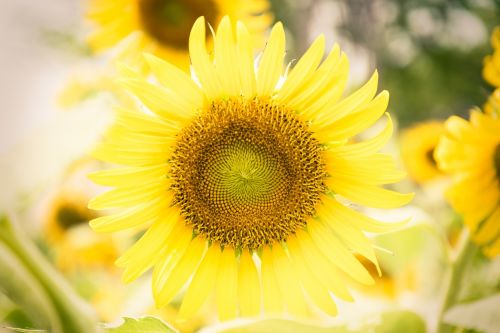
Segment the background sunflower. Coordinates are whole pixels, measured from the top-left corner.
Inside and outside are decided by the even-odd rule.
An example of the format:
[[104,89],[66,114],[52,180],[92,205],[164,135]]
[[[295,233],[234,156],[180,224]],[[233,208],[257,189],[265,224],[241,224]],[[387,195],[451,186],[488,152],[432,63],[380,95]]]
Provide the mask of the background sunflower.
[[[266,0],[235,1],[225,0],[211,0],[207,1],[193,0],[121,0],[117,1],[99,0],[90,0],[87,15],[88,19],[95,24],[97,28],[88,38],[88,43],[95,52],[113,48],[126,38],[130,37],[124,50],[120,51],[119,59],[138,66],[144,65],[140,53],[145,52],[152,53],[171,62],[184,70],[189,70],[188,45],[187,41],[192,24],[200,16],[205,16],[208,22],[214,26],[218,24],[223,15],[228,15],[234,20],[240,20],[248,26],[254,46],[262,46],[266,31],[273,20],[270,10],[270,3]],[[207,33],[206,38],[209,43],[212,39],[211,34]],[[120,11],[120,15],[115,14]]]

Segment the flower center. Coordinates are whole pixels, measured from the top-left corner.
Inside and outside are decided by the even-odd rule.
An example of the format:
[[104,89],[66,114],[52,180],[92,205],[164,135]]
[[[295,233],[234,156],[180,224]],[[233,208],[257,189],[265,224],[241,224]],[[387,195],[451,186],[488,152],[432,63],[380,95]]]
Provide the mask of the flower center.
[[67,230],[78,225],[86,223],[90,220],[96,217],[94,213],[90,210],[86,208],[82,208],[74,206],[69,204],[65,204],[58,208],[55,216],[57,223],[62,230]]
[[214,23],[217,16],[217,9],[214,1],[210,0],[139,0],[139,9],[140,19],[145,31],[158,42],[164,45],[179,49],[187,49],[190,31],[193,24],[199,16],[205,16],[208,22]]
[[429,161],[432,166],[437,167],[437,165],[436,161],[434,157],[435,148],[432,148],[426,152],[426,157],[428,161]]
[[175,204],[179,206],[187,225],[191,226],[195,233],[204,235],[207,239],[228,246],[256,249],[263,245],[285,240],[299,228],[306,227],[306,220],[313,215],[320,196],[324,191],[325,170],[319,143],[311,135],[306,124],[297,119],[291,111],[262,100],[231,99],[215,102],[180,133],[170,162]]

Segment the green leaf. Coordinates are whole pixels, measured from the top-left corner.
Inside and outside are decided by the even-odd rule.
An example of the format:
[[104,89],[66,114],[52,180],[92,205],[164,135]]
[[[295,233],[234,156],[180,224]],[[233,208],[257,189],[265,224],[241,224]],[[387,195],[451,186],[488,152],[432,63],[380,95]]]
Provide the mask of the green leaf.
[[179,332],[156,317],[152,317],[132,318],[124,317],[124,323],[117,327],[111,328],[105,328],[106,333],[177,333]]
[[500,293],[495,294],[495,295],[472,302],[455,306],[446,312],[443,319],[446,323],[454,326],[475,329],[487,333],[497,333],[500,326]]

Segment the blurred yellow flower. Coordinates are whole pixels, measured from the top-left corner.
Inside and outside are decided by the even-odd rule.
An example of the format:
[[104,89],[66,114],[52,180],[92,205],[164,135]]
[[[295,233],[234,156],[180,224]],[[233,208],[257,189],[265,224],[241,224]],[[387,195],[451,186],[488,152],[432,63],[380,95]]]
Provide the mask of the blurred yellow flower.
[[87,99],[99,94],[106,93],[110,94],[122,103],[122,104],[133,103],[128,95],[115,84],[113,74],[104,71],[95,73],[97,72],[93,70],[85,73],[81,72],[73,75],[66,83],[64,87],[57,97],[57,102],[60,107],[65,108],[70,108]]
[[496,87],[500,87],[500,27],[496,27],[493,32],[491,38],[491,42],[493,49],[493,54],[485,57],[483,67],[483,75],[484,79],[492,85]]
[[469,122],[456,116],[450,117],[445,123],[445,134],[440,141],[436,149],[435,156],[439,166],[443,170],[450,173],[453,178],[453,183],[447,191],[447,199],[456,211],[463,215],[464,222],[470,230],[474,241],[484,248],[485,255],[494,256],[500,253],[500,207],[499,203],[500,195],[499,179],[500,173],[500,120],[481,113],[478,109],[471,112]]
[[497,88],[489,97],[487,101],[484,106],[484,110],[486,114],[490,115],[495,118],[499,118],[500,116],[500,88]]
[[95,235],[88,226],[89,221],[101,215],[87,208],[88,200],[96,194],[85,186],[85,180],[81,177],[91,170],[95,170],[95,167],[89,169],[89,160],[77,162],[71,169],[63,182],[49,199],[44,210],[43,223],[44,234],[55,255],[55,262],[58,268],[67,273],[78,269],[98,266],[108,268],[112,268],[117,256],[117,247],[111,235]]
[[[121,60],[134,65],[141,66],[145,65],[141,56],[142,52],[149,52],[172,63],[185,70],[189,69],[188,40],[190,29],[197,17],[204,16],[210,24],[216,25],[224,15],[229,15],[234,21],[239,20],[246,24],[252,36],[252,45],[262,47],[265,34],[273,20],[268,0],[123,0],[90,0],[87,18],[98,27],[88,38],[91,48],[97,52],[114,47],[125,38],[129,39],[125,48],[119,56]],[[212,43],[212,34],[206,33],[206,42]]]
[[437,178],[443,175],[437,167],[433,154],[444,129],[443,122],[437,121],[428,121],[416,125],[403,131],[401,135],[401,152],[403,161],[406,169],[411,179],[418,183],[423,183]]
[[392,123],[388,115],[385,128],[370,140],[352,143],[351,138],[367,129],[384,114],[388,103],[387,90],[377,94],[377,73],[361,88],[347,97],[341,98],[348,76],[348,59],[335,45],[323,62],[325,38],[320,36],[285,77],[285,36],[281,22],[274,26],[258,66],[254,66],[251,36],[245,25],[239,22],[234,26],[226,16],[217,28],[213,60],[206,49],[206,26],[203,17],[196,21],[190,34],[189,49],[195,78],[153,55],[146,55],[145,59],[156,79],[154,84],[144,76],[126,71],[130,76],[121,79],[122,85],[143,103],[136,109],[118,109],[116,122],[95,152],[97,158],[127,167],[101,171],[90,175],[96,183],[116,188],[91,200],[89,207],[93,209],[124,208],[122,212],[90,221],[96,231],[111,232],[142,225],[149,226],[143,237],[116,262],[125,268],[124,281],[131,281],[153,266],[153,293],[158,307],[166,306],[185,286],[187,291],[182,301],[179,318],[189,318],[199,309],[214,289],[219,317],[224,320],[238,316],[255,316],[261,314],[261,302],[265,313],[289,313],[296,316],[308,316],[307,298],[328,315],[334,315],[338,312],[332,296],[352,301],[347,284],[350,279],[366,284],[373,284],[373,278],[354,255],[358,254],[378,265],[372,244],[362,231],[381,232],[393,229],[395,225],[374,220],[342,204],[346,199],[358,204],[382,208],[397,207],[407,203],[413,196],[384,189],[380,185],[397,182],[404,177],[390,155],[379,153],[392,134]]

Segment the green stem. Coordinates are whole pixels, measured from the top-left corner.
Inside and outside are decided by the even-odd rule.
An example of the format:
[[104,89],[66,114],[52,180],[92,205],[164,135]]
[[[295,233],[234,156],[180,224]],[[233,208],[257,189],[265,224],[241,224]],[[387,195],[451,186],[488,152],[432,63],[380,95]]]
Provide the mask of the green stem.
[[[15,223],[11,223],[6,217],[0,217],[0,241],[7,246],[13,254],[17,257],[19,262],[25,267],[43,288],[45,293],[49,296],[50,300],[57,311],[62,324],[61,333],[69,332],[74,333],[93,333],[99,331],[94,314],[90,307],[79,298],[65,280],[55,270],[32,243],[30,239],[21,231]],[[59,330],[52,328],[52,332],[56,333]]]
[[470,239],[468,230],[464,229],[459,247],[455,258],[452,262],[449,280],[441,306],[441,308],[438,320],[438,333],[448,333],[452,332],[453,326],[443,323],[443,317],[446,311],[454,305],[455,305],[460,295],[462,279],[463,279],[463,274],[469,266],[470,263],[476,254],[478,250],[477,246]]

